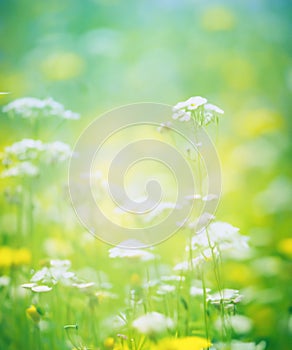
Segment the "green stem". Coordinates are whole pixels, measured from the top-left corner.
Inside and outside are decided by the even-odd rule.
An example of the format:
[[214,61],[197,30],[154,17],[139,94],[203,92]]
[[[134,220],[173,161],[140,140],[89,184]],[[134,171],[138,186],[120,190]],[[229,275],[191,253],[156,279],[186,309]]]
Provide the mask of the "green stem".
[[207,298],[206,286],[205,281],[204,274],[204,270],[203,272],[204,267],[202,267],[201,272],[202,285],[203,291],[203,302],[204,314],[205,332],[206,337],[209,341],[209,332],[208,315]]
[[[222,325],[222,332],[221,334],[223,342],[227,336],[227,330],[225,317],[224,298],[222,291],[223,290],[221,281],[220,270],[219,265],[217,261],[217,258],[214,251],[215,247],[212,243],[208,232],[208,229],[206,229],[206,234],[208,242],[208,245],[211,251],[213,267],[214,274],[220,299],[220,314]],[[220,253],[219,256],[220,258]]]

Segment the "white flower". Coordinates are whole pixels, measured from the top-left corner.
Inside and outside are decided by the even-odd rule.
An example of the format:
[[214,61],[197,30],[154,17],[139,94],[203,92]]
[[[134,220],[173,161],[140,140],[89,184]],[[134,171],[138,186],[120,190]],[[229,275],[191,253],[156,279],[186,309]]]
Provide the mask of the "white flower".
[[224,350],[228,349],[233,350],[262,350],[266,349],[266,343],[263,341],[259,342],[261,343],[256,344],[252,342],[243,342],[236,340],[232,340],[230,344],[218,343],[216,343],[216,346],[209,349],[212,350]]
[[34,283],[24,283],[26,284],[22,284],[21,287],[26,289],[30,289],[38,284]]
[[0,276],[0,287],[8,286],[10,282],[10,277],[8,276]]
[[200,106],[204,105],[207,101],[207,99],[200,96],[195,96],[190,98],[186,101],[188,110],[194,110],[198,108]]
[[185,277],[184,276],[172,275],[170,276],[161,276],[161,280],[164,281],[180,282],[185,280]]
[[248,237],[244,236],[239,233],[239,229],[227,223],[221,222],[213,222],[202,232],[196,235],[192,239],[192,249],[195,250],[199,249],[204,249],[210,246],[214,248],[215,247],[219,247],[220,250],[239,249],[248,248]]
[[139,331],[141,333],[147,335],[152,335],[165,333],[167,330],[175,328],[174,327],[174,323],[172,319],[167,317],[160,313],[156,312],[150,312],[140,317],[133,321],[133,327]]
[[44,292],[48,292],[52,290],[52,287],[50,287],[46,285],[36,285],[38,286],[34,286],[30,289],[33,291],[39,293]]
[[124,258],[135,259],[143,261],[150,261],[155,259],[155,255],[145,250],[141,249],[127,249],[118,247],[114,247],[109,250],[109,257],[112,258]]
[[160,286],[159,286],[157,290],[157,294],[160,295],[164,295],[169,293],[173,293],[176,289],[176,287],[174,285],[164,284]]
[[[202,296],[204,295],[204,291],[202,287],[200,287],[192,286],[190,290],[190,295],[195,297],[196,296]],[[208,288],[206,288],[206,292],[209,293],[211,290]]]
[[5,170],[1,173],[1,177],[16,177],[18,176],[23,177],[21,176],[28,177],[34,177],[38,175],[39,174],[39,170],[38,167],[37,167],[30,162],[25,162],[27,161],[20,163],[15,166],[8,168],[10,169]]
[[173,111],[176,112],[179,110],[185,109],[191,111],[189,110],[194,110],[203,105],[207,102],[207,99],[200,96],[194,96],[196,97],[192,97],[185,101],[177,103],[173,108]]
[[214,247],[213,251],[209,248],[208,248],[204,250],[201,250],[198,256],[190,261],[188,260],[183,261],[175,265],[173,269],[174,271],[178,271],[183,272],[191,270],[193,267],[197,267],[209,261],[214,257],[217,257],[219,254],[218,250]]
[[37,158],[44,149],[44,145],[43,145],[42,141],[38,140],[28,139],[24,139],[20,141],[15,143],[14,143],[10,146],[5,147],[5,151],[4,156],[9,157],[16,157],[17,159],[22,161],[27,160],[32,160]]
[[222,302],[225,304],[229,304],[233,303],[233,304],[237,303],[241,301],[243,297],[239,292],[238,290],[230,289],[223,289],[219,294],[219,292],[209,295],[208,294],[207,300],[211,302],[213,304],[219,304]]
[[79,115],[70,111],[65,109],[63,105],[50,98],[42,100],[35,98],[29,97],[21,98],[14,101],[3,107],[3,112],[8,113],[13,116],[19,116],[25,119],[35,119],[41,117],[49,117],[54,116],[65,119],[79,119]]
[[[225,321],[227,324],[229,323],[232,329],[236,334],[241,335],[249,333],[252,329],[253,325],[253,323],[251,319],[245,316],[241,315],[233,315],[229,316],[225,316]],[[215,325],[215,326],[218,330],[222,329],[222,319],[221,317],[216,320]]]
[[191,118],[191,113],[183,110],[179,110],[175,112],[172,117],[174,120],[185,121],[189,121]]
[[224,114],[224,111],[215,105],[211,104],[207,104],[207,99],[203,97],[199,96],[194,96],[196,97],[192,97],[185,101],[177,103],[173,108],[173,113],[172,118],[182,121],[188,121],[192,118],[199,126],[203,126],[207,125],[212,122],[217,120],[218,116]]
[[6,147],[3,156],[3,164],[10,167],[3,171],[1,175],[3,177],[14,177],[21,176],[34,177],[39,174],[39,168],[33,163],[42,163],[40,162],[51,163],[62,162],[68,160],[71,156],[72,152],[70,146],[62,142],[58,141],[46,144],[39,140],[29,139],[24,139]]
[[70,146],[68,144],[58,141],[54,141],[56,142],[49,143],[45,145],[44,160],[48,163],[56,163],[63,162],[67,160],[71,157],[72,153]]
[[204,109],[206,110],[204,111],[209,111],[214,112],[220,114],[224,114],[224,111],[217,106],[212,104],[205,104]]
[[252,320],[249,318],[245,316],[241,315],[234,315],[230,317],[230,320],[231,326],[234,332],[238,334],[244,334],[248,333],[252,330],[253,324]]
[[86,289],[91,287],[95,285],[95,283],[93,282],[90,282],[86,283],[74,283],[71,285],[79,289]]
[[188,261],[183,261],[179,263],[178,263],[174,266],[173,270],[176,271],[182,272],[190,270],[191,266],[190,267],[190,262]]
[[[54,285],[60,282],[64,284],[72,283],[75,278],[75,273],[68,270],[71,264],[69,260],[50,260],[50,267],[45,267],[35,272],[30,281],[37,284],[41,283],[41,284],[45,283],[46,284]],[[25,288],[29,288],[27,283]],[[31,286],[32,291],[35,286]]]

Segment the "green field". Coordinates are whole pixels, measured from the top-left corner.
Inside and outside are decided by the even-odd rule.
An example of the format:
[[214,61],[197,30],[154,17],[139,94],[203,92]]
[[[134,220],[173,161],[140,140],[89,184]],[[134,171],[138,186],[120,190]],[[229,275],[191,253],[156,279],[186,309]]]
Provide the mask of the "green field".
[[[292,61],[291,22],[292,4],[287,0],[206,1],[192,0],[123,1],[113,0],[19,1],[0,1],[0,343],[0,350],[114,349],[122,350],[290,350],[292,342],[292,238],[291,234],[292,212],[292,142]],[[177,106],[169,121],[183,123],[193,122],[191,132],[197,137],[197,123],[203,126],[212,140],[219,157],[222,188],[219,204],[210,224],[199,235],[189,222],[173,235],[174,228],[159,232],[160,243],[144,249],[123,249],[112,244],[114,234],[109,227],[104,243],[102,228],[95,227],[96,239],[80,222],[70,201],[68,179],[69,160],[79,155],[74,146],[85,128],[98,117],[118,107],[141,102]],[[184,173],[178,169],[173,176],[165,177],[163,166],[146,163],[128,174],[124,183],[130,196],[143,196],[145,183],[152,173],[159,174],[165,196],[163,205],[151,216],[122,215],[106,194],[110,159],[125,143],[143,138],[146,129],[132,129],[112,138],[107,150],[96,157],[93,170],[97,172],[96,201],[110,220],[126,227],[133,225],[143,231],[149,223],[159,224],[174,207],[177,183],[185,183]],[[167,141],[174,153],[178,148],[185,159],[191,160],[191,172],[200,180],[205,174],[198,156],[190,153],[183,141],[168,136],[167,128],[146,130],[160,141]],[[224,110],[224,114],[198,99],[191,100],[182,107],[177,103],[199,95]],[[202,196],[198,199],[203,203],[214,199]],[[82,202],[83,186],[77,187]]]

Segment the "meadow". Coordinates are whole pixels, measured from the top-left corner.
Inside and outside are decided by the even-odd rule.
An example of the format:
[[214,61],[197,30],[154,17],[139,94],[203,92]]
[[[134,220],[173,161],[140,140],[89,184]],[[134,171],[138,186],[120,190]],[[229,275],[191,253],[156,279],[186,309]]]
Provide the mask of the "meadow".
[[[289,1],[161,1],[70,1],[43,3],[29,1],[0,3],[1,33],[0,54],[0,209],[0,350],[37,349],[190,350],[289,350],[292,343],[292,265],[291,210],[292,206],[291,165],[291,96],[292,84]],[[90,123],[118,107],[140,102],[159,103],[170,107],[169,122],[188,126],[195,138],[203,127],[219,158],[220,187],[215,195],[199,183],[199,193],[190,193],[198,205],[189,222],[157,232],[150,244],[118,245],[110,228],[104,236],[96,225],[94,234],[79,220],[83,207],[76,210],[70,194],[70,166],[78,157],[77,141]],[[175,184],[185,184],[187,175],[177,168],[174,176],[166,179],[160,165],[147,165],[128,175],[126,185],[130,195],[140,196],[146,178],[154,172],[159,174],[166,196],[158,208],[138,221],[135,215],[122,215],[106,196],[109,157],[131,140],[140,140],[146,131],[136,129],[111,140],[108,150],[95,158],[96,201],[111,220],[126,228],[134,224],[140,229],[166,221],[170,212],[177,210]],[[171,123],[147,131],[156,137],[155,142],[167,141],[174,155],[177,149],[191,165],[192,174],[201,181],[208,175],[197,153],[192,154],[182,141],[168,135]],[[204,205],[211,205],[212,211],[204,214]],[[75,193],[82,198],[82,185]]]

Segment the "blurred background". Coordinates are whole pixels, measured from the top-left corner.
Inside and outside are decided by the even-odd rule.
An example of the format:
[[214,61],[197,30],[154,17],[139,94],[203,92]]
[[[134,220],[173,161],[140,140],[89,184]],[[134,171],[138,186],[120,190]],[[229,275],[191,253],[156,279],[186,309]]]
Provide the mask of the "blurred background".
[[[0,2],[0,91],[11,93],[0,97],[1,106],[17,98],[29,96],[40,98],[52,97],[81,116],[80,120],[62,128],[60,134],[64,140],[73,145],[82,128],[91,120],[109,109],[134,102],[159,102],[173,105],[194,95],[202,95],[225,110],[225,114],[220,123],[216,143],[222,166],[223,184],[221,201],[217,214],[218,220],[228,221],[250,237],[253,248],[253,255],[248,264],[232,261],[225,265],[225,280],[239,288],[252,289],[253,301],[246,307],[246,313],[255,321],[253,339],[266,339],[270,349],[289,349],[292,343],[292,262],[292,238],[291,234],[292,212],[292,169],[291,165],[292,147],[291,139],[292,131],[292,52],[291,23],[292,3],[288,0],[244,0],[232,1],[162,0],[121,1],[115,0],[76,0],[50,1],[12,0]],[[0,142],[1,151],[8,144],[24,137],[22,126],[1,115]],[[11,244],[3,226],[7,217],[1,221],[0,244]],[[160,249],[166,253],[179,237],[163,243]],[[0,321],[4,327],[3,318],[0,314]]]

